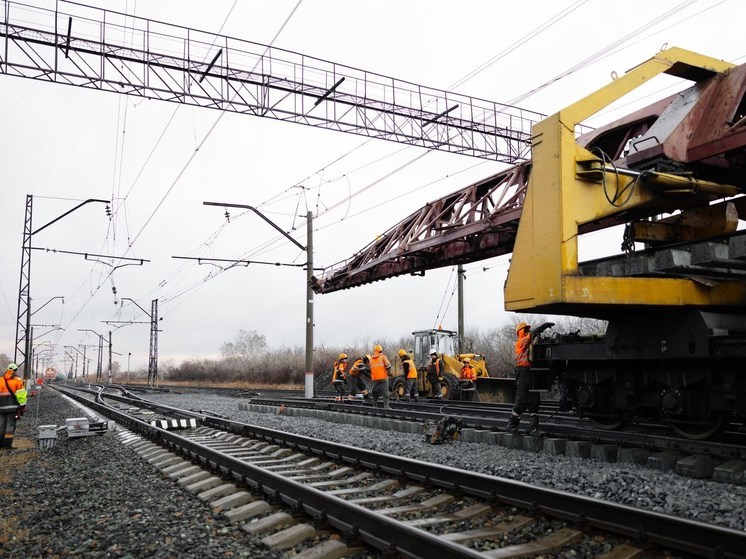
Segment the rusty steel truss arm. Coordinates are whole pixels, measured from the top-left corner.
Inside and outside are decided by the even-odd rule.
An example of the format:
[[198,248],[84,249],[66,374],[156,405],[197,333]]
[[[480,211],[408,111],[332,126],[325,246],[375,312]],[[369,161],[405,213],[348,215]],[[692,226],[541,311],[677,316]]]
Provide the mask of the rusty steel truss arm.
[[473,184],[426,205],[389,230],[351,258],[327,268],[312,286],[317,293],[326,293],[353,287],[404,274],[422,274],[429,269],[470,262],[511,253],[525,195],[529,164],[523,163]]
[[59,0],[49,9],[8,0],[0,0],[0,73],[15,76],[288,121],[513,164],[530,158],[530,129],[543,115],[514,107],[418,85],[269,46]]

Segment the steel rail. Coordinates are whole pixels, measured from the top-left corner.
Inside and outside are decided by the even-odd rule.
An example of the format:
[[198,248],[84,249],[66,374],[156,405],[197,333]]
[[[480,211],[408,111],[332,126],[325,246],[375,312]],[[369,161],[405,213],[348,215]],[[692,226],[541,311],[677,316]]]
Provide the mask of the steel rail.
[[[205,426],[259,439],[360,467],[366,467],[433,486],[493,501],[500,502],[644,541],[703,556],[741,558],[746,544],[746,532],[706,524],[690,520],[530,485],[524,483],[358,448],[228,420],[207,416],[203,422]],[[214,467],[241,480],[249,486],[305,511],[315,518],[324,520],[337,529],[356,534],[365,542],[379,549],[389,549],[388,543],[404,556],[430,558],[447,552],[449,557],[484,557],[466,547],[449,545],[436,536],[404,526],[381,515],[263,470],[168,431],[163,430],[130,417],[104,403],[85,401],[99,412],[115,415],[118,421],[154,440],[160,440],[168,446],[195,458],[200,457]]]

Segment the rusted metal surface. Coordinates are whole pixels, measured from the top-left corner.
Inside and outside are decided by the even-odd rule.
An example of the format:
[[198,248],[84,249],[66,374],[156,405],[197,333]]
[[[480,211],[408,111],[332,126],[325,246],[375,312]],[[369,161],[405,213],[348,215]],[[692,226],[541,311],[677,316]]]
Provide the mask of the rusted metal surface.
[[511,252],[525,195],[529,164],[523,163],[427,204],[388,231],[351,258],[326,269],[314,287],[316,292],[323,293],[344,289],[404,274],[422,274],[427,270],[455,264],[470,262]]

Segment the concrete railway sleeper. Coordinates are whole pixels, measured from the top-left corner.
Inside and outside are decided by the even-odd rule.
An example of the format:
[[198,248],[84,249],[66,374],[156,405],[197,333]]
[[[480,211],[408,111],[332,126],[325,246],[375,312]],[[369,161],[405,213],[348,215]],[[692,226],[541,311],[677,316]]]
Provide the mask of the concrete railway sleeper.
[[302,545],[303,558],[354,555],[361,545],[398,557],[529,557],[582,549],[585,557],[680,557],[699,556],[740,557],[746,538],[745,533],[492,477],[341,445],[216,418],[203,417],[203,426],[176,434],[145,423],[101,402],[91,404],[131,429],[174,452],[169,454],[151,442],[133,443],[140,454],[234,522],[240,522],[251,534],[266,533],[265,544],[273,549],[291,549],[294,557]]

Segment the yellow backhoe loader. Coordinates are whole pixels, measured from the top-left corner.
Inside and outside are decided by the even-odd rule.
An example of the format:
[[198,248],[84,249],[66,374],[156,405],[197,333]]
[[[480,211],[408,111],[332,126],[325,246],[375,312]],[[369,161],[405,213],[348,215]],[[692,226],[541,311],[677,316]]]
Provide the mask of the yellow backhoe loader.
[[[461,395],[459,385],[461,367],[464,358],[469,357],[477,376],[476,385],[478,391],[473,401],[512,402],[514,393],[514,379],[489,377],[484,355],[472,353],[457,353],[458,333],[454,331],[441,329],[413,331],[415,346],[413,352],[413,359],[418,372],[418,390],[421,397],[434,397],[433,388],[427,377],[428,366],[430,362],[430,353],[436,350],[445,368],[441,372],[441,392],[444,400],[459,400]],[[392,394],[397,399],[405,399],[405,383],[400,360],[397,361],[392,371],[393,378],[390,383]]]

